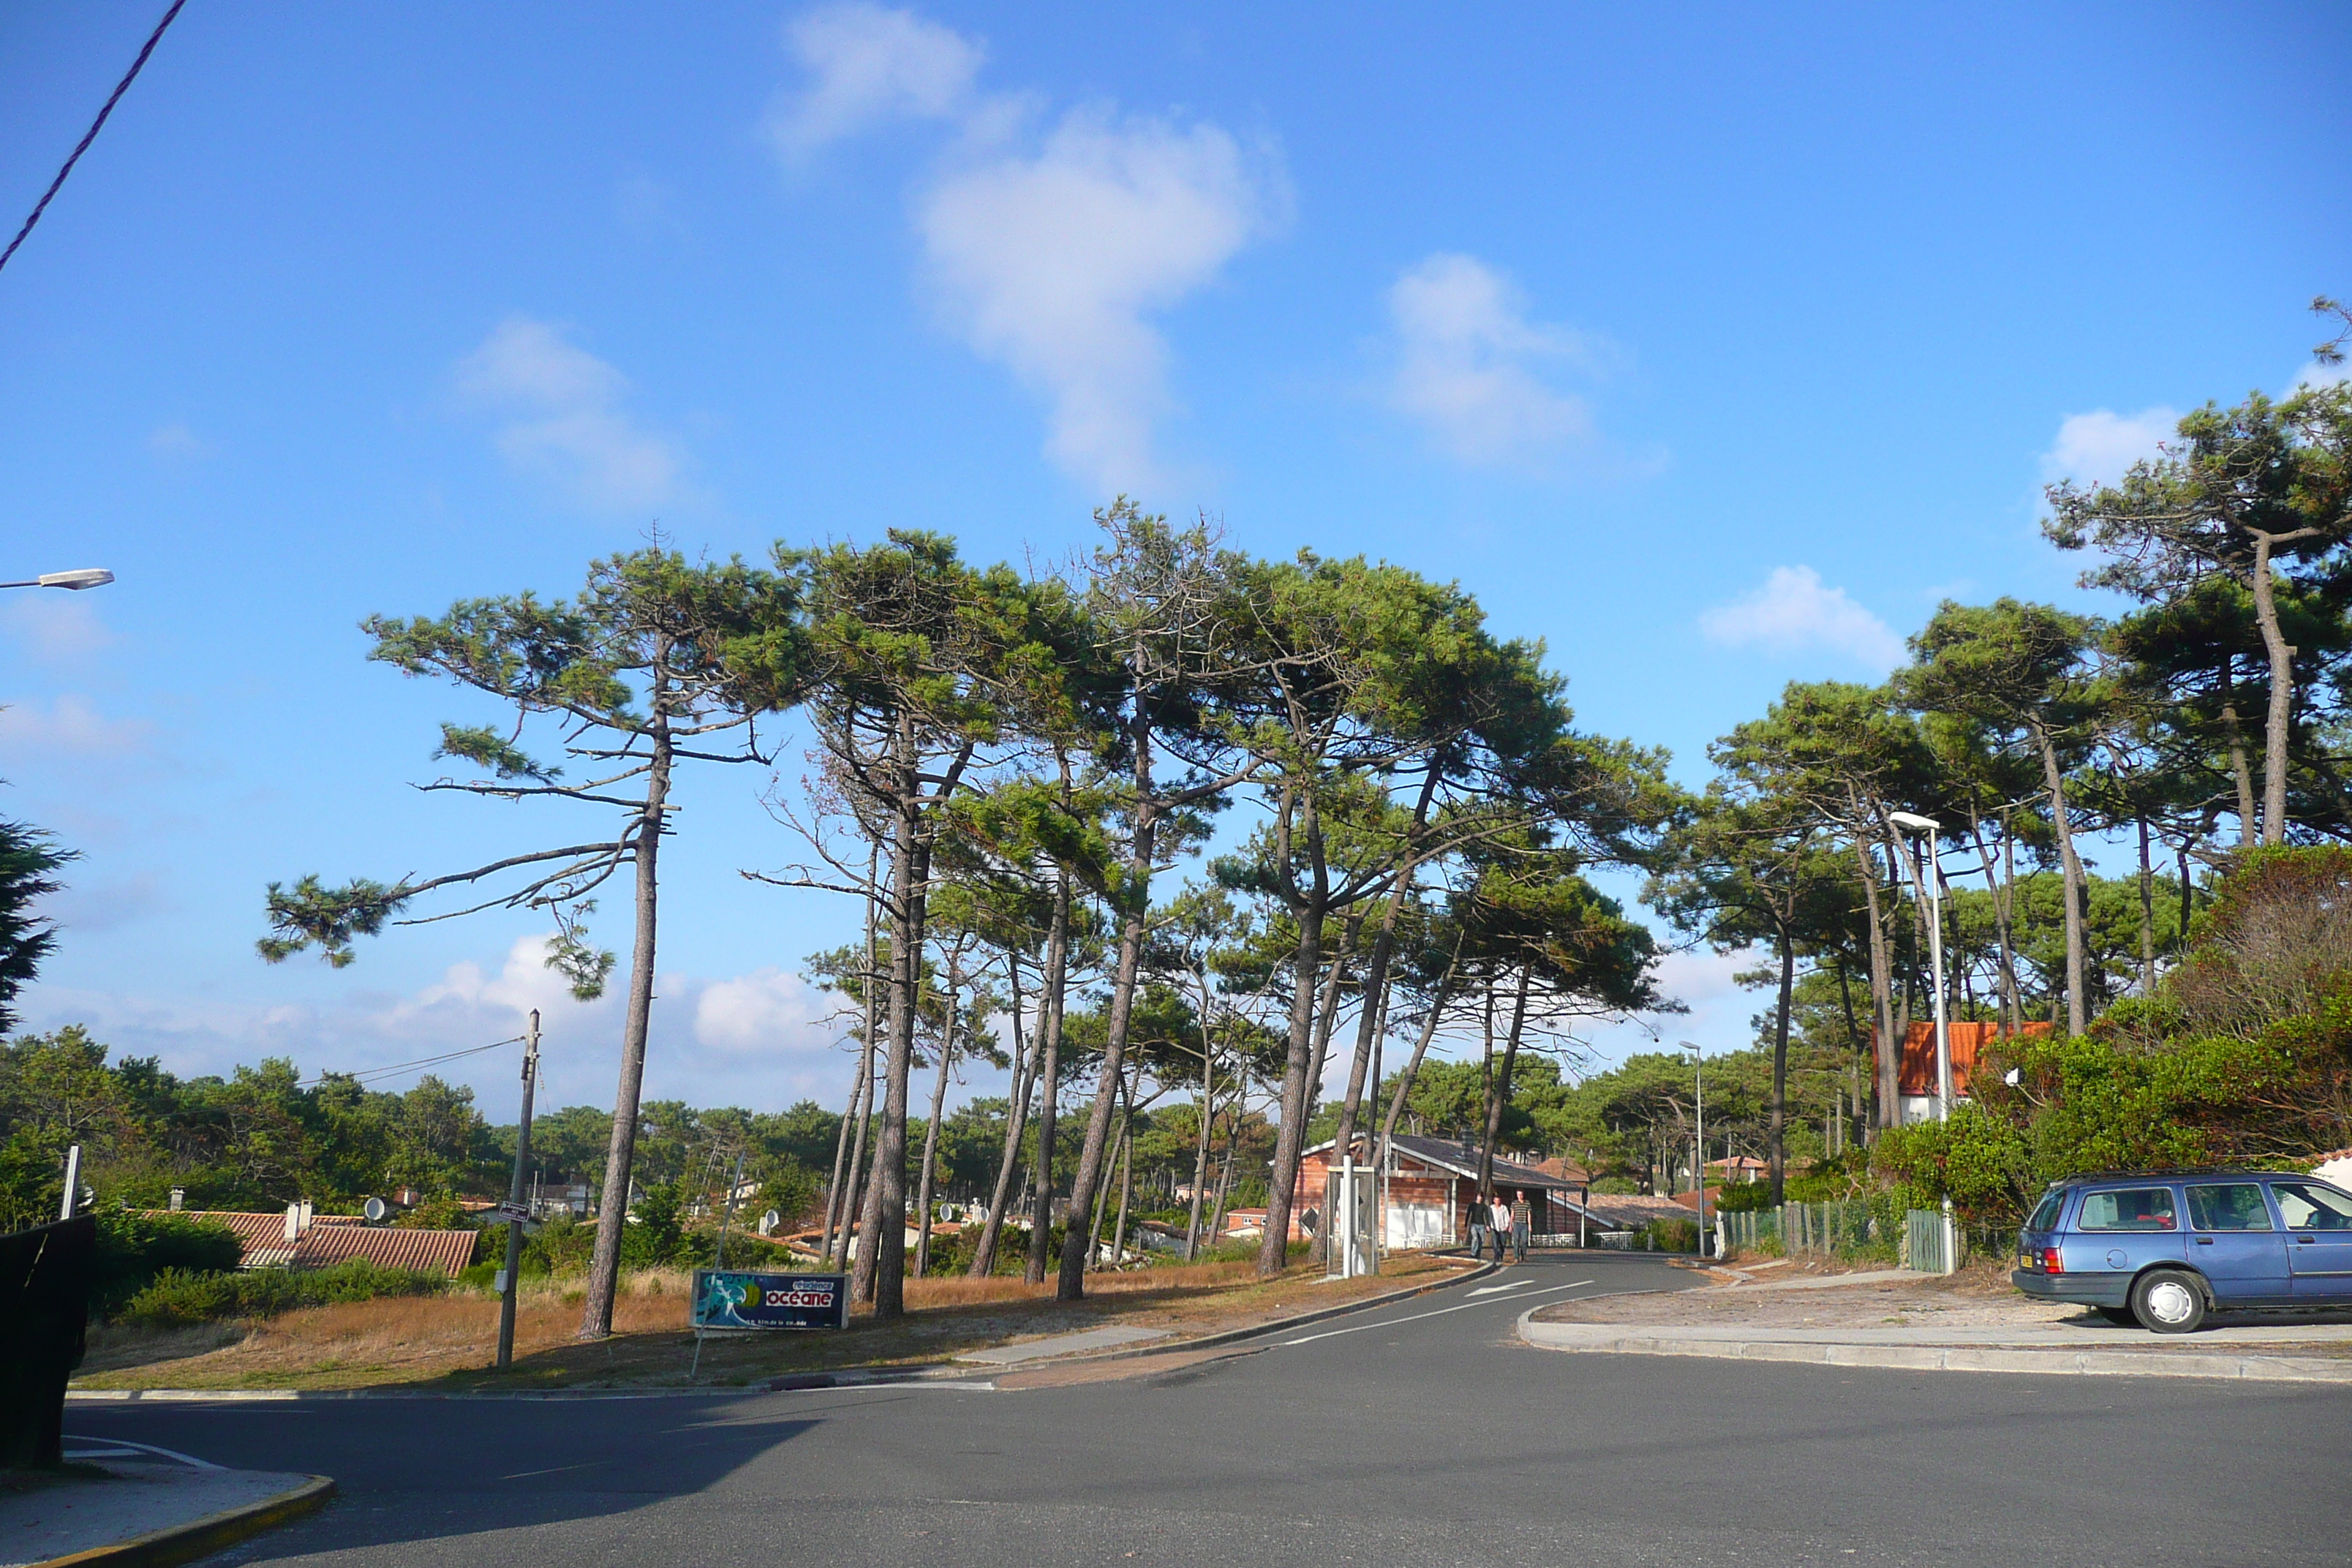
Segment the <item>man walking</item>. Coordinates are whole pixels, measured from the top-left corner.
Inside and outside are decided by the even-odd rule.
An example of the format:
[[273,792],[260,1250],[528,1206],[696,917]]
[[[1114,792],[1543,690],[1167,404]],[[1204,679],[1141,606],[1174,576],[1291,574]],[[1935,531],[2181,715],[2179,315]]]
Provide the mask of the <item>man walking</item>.
[[1490,1227],[1491,1206],[1482,1195],[1473,1200],[1467,1210],[1470,1257],[1474,1259],[1483,1258],[1486,1249],[1487,1231]]
[[1498,1196],[1492,1206],[1491,1223],[1493,1231],[1495,1260],[1499,1263],[1505,1259],[1507,1244],[1510,1235],[1511,1215],[1509,1207]]
[[1525,1262],[1530,1239],[1532,1214],[1531,1205],[1522,1192],[1516,1196],[1509,1206],[1512,1245],[1515,1260],[1521,1263]]

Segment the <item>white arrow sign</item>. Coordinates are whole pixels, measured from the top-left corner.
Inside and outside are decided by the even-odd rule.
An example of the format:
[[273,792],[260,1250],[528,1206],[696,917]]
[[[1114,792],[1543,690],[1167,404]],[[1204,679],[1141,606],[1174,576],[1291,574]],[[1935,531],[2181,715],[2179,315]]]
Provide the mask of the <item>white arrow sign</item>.
[[1488,1295],[1517,1289],[1534,1284],[1535,1280],[1530,1278],[1519,1279],[1503,1284],[1475,1289],[1466,1294],[1474,1297]]

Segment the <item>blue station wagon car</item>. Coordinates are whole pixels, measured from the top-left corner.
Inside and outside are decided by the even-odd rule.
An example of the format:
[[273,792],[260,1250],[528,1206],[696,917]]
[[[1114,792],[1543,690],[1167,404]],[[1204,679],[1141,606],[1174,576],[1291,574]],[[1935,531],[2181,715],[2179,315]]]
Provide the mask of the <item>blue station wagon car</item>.
[[2071,1178],[2050,1185],[2021,1235],[2019,1265],[2011,1279],[2022,1292],[2036,1299],[2085,1304],[2118,1323],[2135,1322],[2158,1332],[2191,1332],[2215,1309],[2352,1304],[2352,1194],[2312,1177],[2288,1173],[2158,1173]]

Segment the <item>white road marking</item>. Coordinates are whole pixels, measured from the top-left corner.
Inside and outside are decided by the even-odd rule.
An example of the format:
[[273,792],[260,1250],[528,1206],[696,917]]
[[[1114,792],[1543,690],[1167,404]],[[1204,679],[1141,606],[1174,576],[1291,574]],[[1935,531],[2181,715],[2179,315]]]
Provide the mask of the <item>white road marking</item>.
[[[1485,1305],[1507,1303],[1469,1301],[1454,1306],[1420,1313],[1405,1318],[1360,1325],[1312,1334],[1277,1342],[1283,1346],[1295,1346],[1330,1337],[1362,1331],[1370,1329],[1396,1327],[1410,1322]],[[1549,1294],[1577,1289],[1595,1282],[1591,1279],[1535,1291],[1533,1295]],[[1511,1305],[1528,1297],[1513,1297]]]
[[109,1439],[85,1439],[79,1440],[102,1442],[115,1447],[134,1449],[168,1458],[201,1470],[220,1470],[226,1468],[174,1450],[120,1438]]
[[1479,1297],[1523,1288],[1537,1282],[1533,1277],[1528,1277],[1503,1284],[1474,1289],[1466,1293],[1472,1297]]

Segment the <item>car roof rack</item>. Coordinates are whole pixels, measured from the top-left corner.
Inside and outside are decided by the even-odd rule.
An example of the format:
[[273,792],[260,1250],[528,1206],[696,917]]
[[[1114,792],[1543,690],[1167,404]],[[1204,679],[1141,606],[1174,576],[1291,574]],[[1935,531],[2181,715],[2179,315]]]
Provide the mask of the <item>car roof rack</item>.
[[2218,1176],[2299,1180],[2307,1179],[2310,1173],[2271,1169],[2222,1166],[2200,1166],[2196,1167],[2170,1167],[2137,1170],[2116,1170],[2082,1173],[2054,1180],[2047,1184],[2053,1187],[2074,1183]]

